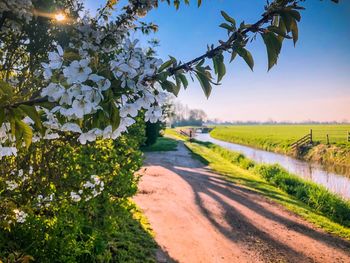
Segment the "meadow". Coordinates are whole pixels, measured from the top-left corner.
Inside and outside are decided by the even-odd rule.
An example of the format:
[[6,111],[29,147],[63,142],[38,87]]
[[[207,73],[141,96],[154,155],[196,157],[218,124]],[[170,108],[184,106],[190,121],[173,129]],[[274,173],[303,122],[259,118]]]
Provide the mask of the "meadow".
[[[210,133],[212,137],[225,141],[252,146],[266,150],[291,155],[295,155],[295,151],[290,147],[293,143],[307,134],[312,130],[314,146],[303,152],[303,156],[298,156],[310,160],[317,161],[328,164],[350,165],[350,142],[348,142],[348,133],[350,130],[350,125],[238,125],[236,126],[218,126]],[[327,142],[327,133],[328,135],[329,145]]]

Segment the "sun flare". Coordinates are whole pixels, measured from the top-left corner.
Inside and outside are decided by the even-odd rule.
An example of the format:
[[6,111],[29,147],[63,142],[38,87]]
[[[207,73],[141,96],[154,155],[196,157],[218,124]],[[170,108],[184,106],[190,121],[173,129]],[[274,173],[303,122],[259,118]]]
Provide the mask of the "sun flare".
[[55,15],[55,19],[60,22],[66,19],[66,16],[64,14],[60,13],[59,13]]

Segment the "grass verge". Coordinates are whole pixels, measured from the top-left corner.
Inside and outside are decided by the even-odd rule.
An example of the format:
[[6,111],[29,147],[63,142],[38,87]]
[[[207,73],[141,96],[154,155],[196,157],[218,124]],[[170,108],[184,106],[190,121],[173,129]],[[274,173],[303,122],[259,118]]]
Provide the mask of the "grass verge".
[[335,195],[329,192],[324,188],[316,184],[306,181],[288,173],[278,166],[274,165],[258,165],[241,154],[227,150],[211,143],[191,142],[186,141],[185,145],[201,160],[215,171],[225,176],[228,180],[258,192],[263,195],[281,204],[291,211],[301,216],[312,223],[328,232],[350,240],[350,223],[349,219],[350,215],[350,203]]
[[145,152],[164,151],[172,151],[176,150],[177,146],[177,141],[173,139],[164,137],[159,137],[156,143],[150,146],[142,147],[142,151]]
[[164,131],[164,135],[166,135],[168,137],[178,140],[187,141],[189,138],[185,136],[180,134],[174,129],[167,129]]

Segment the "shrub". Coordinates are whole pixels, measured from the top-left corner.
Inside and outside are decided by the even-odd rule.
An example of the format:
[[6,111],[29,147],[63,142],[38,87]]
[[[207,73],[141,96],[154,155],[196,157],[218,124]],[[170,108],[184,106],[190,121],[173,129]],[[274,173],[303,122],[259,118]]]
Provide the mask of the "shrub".
[[161,129],[163,128],[163,124],[160,122],[153,123],[149,122],[147,122],[146,125],[146,138],[145,145],[148,146],[155,144],[157,142],[157,138],[159,137]]
[[128,257],[145,255],[151,251],[152,244],[151,237],[146,233],[137,238],[136,231],[142,232],[142,228],[131,217],[127,199],[136,193],[138,177],[133,174],[142,166],[142,153],[138,150],[143,141],[144,128],[142,124],[138,124],[131,129],[129,134],[121,136],[117,141],[107,140],[99,141],[85,145],[77,144],[76,139],[63,139],[51,141],[43,141],[33,144],[27,152],[20,152],[16,158],[7,158],[2,164],[0,184],[0,260],[10,261],[15,258],[20,261],[32,257],[38,262],[125,262]]

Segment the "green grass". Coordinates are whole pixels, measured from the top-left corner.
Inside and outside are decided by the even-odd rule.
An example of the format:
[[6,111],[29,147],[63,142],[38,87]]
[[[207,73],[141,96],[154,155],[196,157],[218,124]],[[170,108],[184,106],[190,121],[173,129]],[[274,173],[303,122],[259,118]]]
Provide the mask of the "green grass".
[[309,133],[311,128],[313,131],[313,140],[322,143],[326,143],[326,134],[329,134],[330,143],[339,144],[348,144],[350,148],[350,143],[347,143],[347,132],[350,131],[350,125],[243,125],[241,126],[217,126],[210,134],[215,138],[222,139],[228,141],[258,146],[269,149],[269,148],[273,147],[287,148],[294,142]]
[[[290,146],[294,142],[309,133],[311,128],[313,131],[313,139],[317,145],[312,149],[304,153],[303,157],[306,159],[331,164],[350,165],[350,144],[347,140],[347,132],[350,131],[350,125],[240,125],[235,126],[218,126],[210,133],[213,138],[245,145],[247,145],[271,151],[292,155],[295,153]],[[326,134],[329,134],[330,145],[326,145]]]
[[174,129],[167,129],[164,131],[164,135],[168,137],[172,138],[176,140],[181,140],[185,141],[189,139],[187,136],[182,135],[179,133]]
[[124,219],[116,227],[114,235],[114,239],[109,246],[113,246],[116,251],[116,255],[113,262],[156,262],[156,250],[158,246],[155,241],[153,231],[147,219],[141,211],[131,199],[124,207],[124,214],[120,213],[117,219]]
[[144,147],[143,146],[142,151],[146,152],[165,151],[172,151],[176,150],[177,146],[177,141],[173,139],[165,137],[159,137],[156,143],[150,146]]
[[289,174],[279,167],[268,165],[257,165],[239,153],[232,152],[210,143],[185,142],[186,146],[196,155],[207,164],[215,171],[223,175],[229,180],[235,183],[256,191],[265,196],[281,204],[290,210],[303,217],[307,220],[322,228],[326,231],[350,240],[350,222],[348,221],[350,214],[350,203],[333,194],[329,193],[327,190],[320,186],[303,180],[298,177]]

